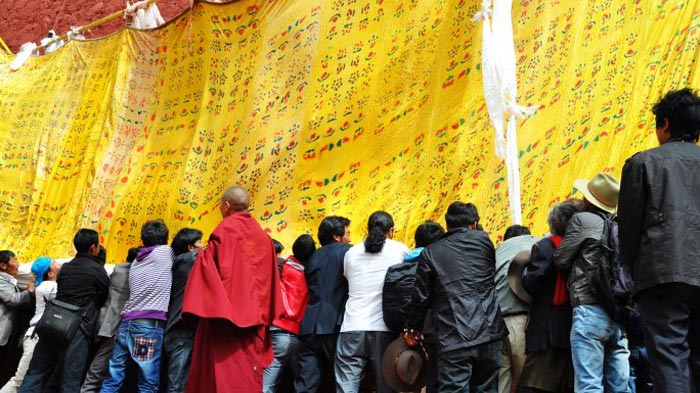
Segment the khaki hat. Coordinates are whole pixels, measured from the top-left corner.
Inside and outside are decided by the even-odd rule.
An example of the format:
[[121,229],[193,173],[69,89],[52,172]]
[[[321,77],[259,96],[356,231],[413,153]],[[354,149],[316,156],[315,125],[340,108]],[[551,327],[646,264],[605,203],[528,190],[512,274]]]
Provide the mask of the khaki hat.
[[530,262],[531,250],[524,250],[520,252],[511,260],[508,271],[508,283],[511,289],[519,299],[526,303],[530,304],[532,299],[525,289],[522,284],[522,272],[526,264]]
[[615,213],[617,206],[620,186],[619,181],[612,176],[602,172],[595,175],[591,180],[581,179],[574,180],[574,188],[580,191],[589,202],[599,208],[611,214]]
[[401,392],[414,392],[419,391],[425,385],[424,380],[424,360],[420,351],[408,346],[403,336],[399,336],[386,348],[382,361],[382,374],[386,383],[395,390]]

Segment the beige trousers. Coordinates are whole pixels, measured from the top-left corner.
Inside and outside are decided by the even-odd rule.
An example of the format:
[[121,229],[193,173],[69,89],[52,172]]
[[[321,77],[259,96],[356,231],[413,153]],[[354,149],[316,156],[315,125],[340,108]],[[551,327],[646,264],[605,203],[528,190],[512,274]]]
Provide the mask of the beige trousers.
[[509,337],[504,339],[502,348],[498,384],[498,389],[499,393],[509,393],[516,390],[525,361],[525,329],[528,317],[527,314],[521,314],[503,317],[509,332]]

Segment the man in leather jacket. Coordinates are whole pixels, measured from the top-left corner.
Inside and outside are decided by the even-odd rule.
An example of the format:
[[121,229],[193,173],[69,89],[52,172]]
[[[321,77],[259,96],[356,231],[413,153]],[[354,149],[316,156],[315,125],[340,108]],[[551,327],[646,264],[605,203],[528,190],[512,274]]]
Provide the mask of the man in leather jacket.
[[[472,391],[496,393],[502,340],[508,333],[497,302],[494,279],[495,273],[495,252],[493,244],[485,232],[476,230],[479,218],[476,207],[471,203],[454,202],[449,207],[445,216],[448,231],[441,239],[425,248],[419,257],[415,287],[412,298],[413,307],[408,316],[406,326],[416,332],[422,329],[427,308],[431,308],[438,342],[437,347],[438,381],[441,393]],[[407,336],[407,342],[411,343],[420,333],[414,333]]]
[[606,227],[605,222],[615,211],[618,199],[619,183],[614,177],[604,173],[599,173],[589,181],[582,179],[574,181],[574,187],[584,195],[584,211],[575,214],[568,224],[565,234],[559,247],[554,253],[554,264],[563,271],[570,271],[568,285],[570,302],[573,309],[573,322],[570,336],[575,377],[574,390],[579,393],[612,391],[623,392],[627,391],[629,375],[629,354],[627,338],[621,327],[608,313],[605,307],[605,299],[599,299],[589,278],[598,273],[598,266],[605,257],[605,250],[600,243]]
[[700,147],[696,146],[700,133],[700,98],[690,89],[669,92],[653,107],[656,123],[656,134],[660,146],[637,154],[629,158],[623,168],[619,207],[619,232],[622,261],[630,267],[634,280],[634,290],[643,321],[645,343],[648,350],[655,392],[687,393],[700,391],[700,300]]

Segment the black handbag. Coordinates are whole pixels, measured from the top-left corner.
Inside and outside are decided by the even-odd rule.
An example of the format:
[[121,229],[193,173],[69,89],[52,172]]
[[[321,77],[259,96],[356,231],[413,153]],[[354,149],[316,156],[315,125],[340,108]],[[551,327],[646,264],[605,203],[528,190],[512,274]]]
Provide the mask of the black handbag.
[[39,335],[40,339],[52,341],[61,344],[67,344],[72,339],[80,325],[86,312],[80,307],[60,300],[52,299],[46,303],[46,307],[42,316],[35,327],[35,333]]

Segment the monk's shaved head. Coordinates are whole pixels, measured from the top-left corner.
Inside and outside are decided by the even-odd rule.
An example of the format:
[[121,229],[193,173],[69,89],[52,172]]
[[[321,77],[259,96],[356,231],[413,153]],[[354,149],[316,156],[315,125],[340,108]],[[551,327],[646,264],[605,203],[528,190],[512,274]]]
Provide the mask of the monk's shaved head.
[[250,197],[248,192],[243,188],[239,186],[232,186],[234,187],[227,188],[222,195],[221,200],[221,207],[222,215],[225,217],[233,213],[241,211],[246,211],[250,205]]
[[224,202],[228,202],[235,211],[243,211],[248,209],[250,205],[250,197],[248,192],[243,188],[239,186],[234,186],[225,190],[222,196],[221,200]]

